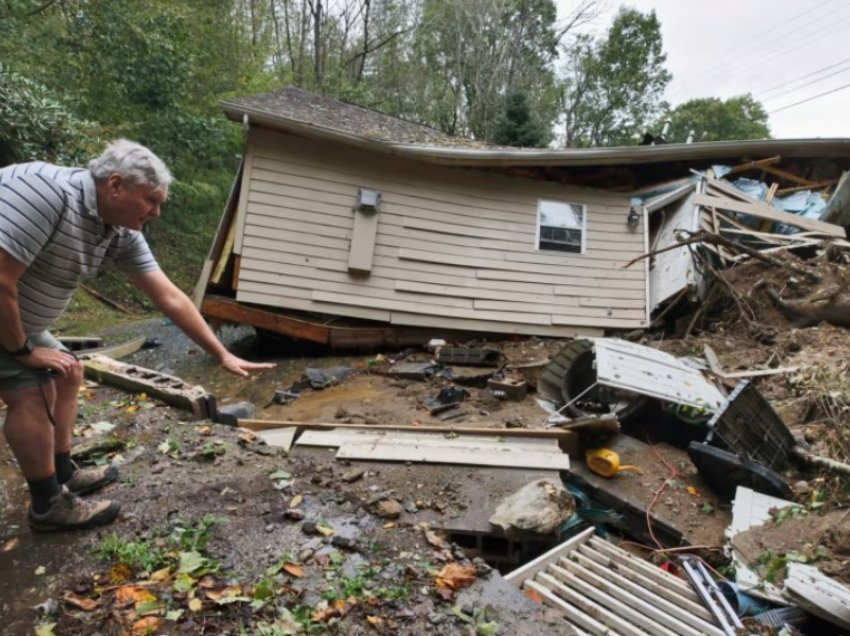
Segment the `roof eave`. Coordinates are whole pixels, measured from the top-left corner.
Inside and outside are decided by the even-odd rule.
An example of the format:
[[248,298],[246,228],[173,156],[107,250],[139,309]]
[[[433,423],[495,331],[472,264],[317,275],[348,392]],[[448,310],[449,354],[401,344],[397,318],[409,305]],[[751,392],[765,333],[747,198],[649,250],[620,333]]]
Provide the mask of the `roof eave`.
[[519,149],[515,150],[455,148],[398,143],[368,138],[305,121],[279,116],[264,110],[225,100],[220,106],[232,121],[244,123],[246,115],[250,124],[255,124],[304,136],[343,143],[380,152],[438,164],[471,167],[558,166],[573,166],[641,164],[682,160],[686,161],[719,159],[732,157],[781,155],[785,158],[791,157],[836,156],[850,157],[850,138],[783,139],[709,142],[639,146],[571,149]]

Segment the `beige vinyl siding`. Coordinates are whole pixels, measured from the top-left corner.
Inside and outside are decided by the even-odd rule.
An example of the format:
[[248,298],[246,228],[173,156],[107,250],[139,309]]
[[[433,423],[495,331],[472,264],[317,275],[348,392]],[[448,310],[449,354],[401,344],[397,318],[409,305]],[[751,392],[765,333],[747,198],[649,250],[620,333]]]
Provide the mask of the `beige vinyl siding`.
[[[634,328],[646,325],[645,275],[643,266],[622,267],[643,252],[643,231],[630,231],[625,221],[629,203],[625,195],[392,159],[354,149],[253,129],[249,137],[250,154],[240,198],[238,246],[241,257],[237,300],[273,306],[365,318],[404,325],[562,336],[599,333],[602,328]],[[536,247],[537,202],[542,198],[587,205],[586,254],[540,251]],[[370,272],[349,272],[349,259],[358,188],[376,188],[382,195]]]

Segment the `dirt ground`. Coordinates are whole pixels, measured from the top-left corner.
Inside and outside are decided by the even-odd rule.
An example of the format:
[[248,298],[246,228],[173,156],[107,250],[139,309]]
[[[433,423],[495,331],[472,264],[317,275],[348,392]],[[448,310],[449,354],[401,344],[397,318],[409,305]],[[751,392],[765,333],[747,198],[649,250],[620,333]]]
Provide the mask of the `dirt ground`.
[[[3,634],[106,634],[288,634],[292,633],[397,634],[563,634],[556,614],[524,597],[485,563],[430,532],[431,527],[463,516],[476,496],[475,470],[455,471],[435,466],[428,474],[411,465],[375,465],[338,461],[327,451],[286,455],[241,429],[190,419],[189,414],[106,386],[90,386],[80,395],[79,440],[82,447],[115,440],[111,448],[82,457],[86,461],[114,461],[121,465],[121,479],[103,493],[123,503],[119,521],[98,531],[50,536],[31,535],[26,525],[26,488],[5,445],[0,448],[0,573],[0,606]],[[167,322],[156,318],[103,333],[113,343],[142,333],[162,345],[141,351],[126,361],[182,377],[216,395],[220,406],[238,402],[252,402],[256,419],[375,424],[540,427],[547,414],[530,395],[520,402],[500,399],[473,381],[483,370],[453,367],[469,393],[451,420],[432,415],[422,402],[452,382],[440,376],[418,381],[387,376],[398,363],[430,360],[428,351],[389,351],[323,355],[307,347],[273,347],[243,328],[226,328],[222,338],[238,356],[276,361],[277,368],[245,379],[227,375]],[[679,355],[701,355],[705,344],[711,345],[725,371],[786,367],[794,370],[753,380],[801,440],[810,443],[810,450],[839,461],[850,460],[848,365],[850,330],[826,325],[795,329],[755,289],[755,282],[771,275],[778,284],[783,275],[757,265],[736,268],[729,275],[751,312],[742,318],[740,306],[726,298],[707,306],[695,332],[682,341],[652,334],[645,342]],[[645,522],[646,508],[662,523],[678,527],[692,544],[709,547],[705,557],[722,567],[723,532],[729,521],[729,503],[712,495],[680,448],[642,433],[606,440],[621,451],[623,463],[638,463],[643,473],[623,473],[608,481],[587,474],[580,451],[573,459],[575,474],[637,505],[637,521],[624,532],[622,544],[657,561],[656,539]],[[814,564],[845,580],[847,483],[833,474],[798,466],[786,474],[806,515],[752,532],[751,553],[809,554]],[[533,339],[469,344],[499,348],[508,366],[542,364],[563,345],[557,341]],[[300,382],[307,368],[351,368],[350,376],[321,390],[307,389],[286,405],[274,402],[275,391]],[[369,502],[389,494],[405,508],[398,520],[379,516]]]

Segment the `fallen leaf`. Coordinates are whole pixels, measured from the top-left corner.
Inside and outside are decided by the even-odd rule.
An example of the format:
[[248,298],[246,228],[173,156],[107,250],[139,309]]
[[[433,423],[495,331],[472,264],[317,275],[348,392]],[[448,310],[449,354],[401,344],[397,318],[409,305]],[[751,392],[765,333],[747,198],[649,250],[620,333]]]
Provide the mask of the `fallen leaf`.
[[291,473],[282,470],[278,470],[269,474],[269,478],[272,480],[287,480],[291,479]]
[[692,496],[696,497],[700,496],[698,490],[694,487],[690,485],[686,487],[686,491]]
[[115,425],[107,421],[99,421],[89,425],[92,430],[96,433],[100,434],[108,432],[114,429]]
[[160,444],[157,448],[158,451],[163,454],[167,454],[170,450],[170,445],[168,441],[165,441]]
[[136,621],[132,626],[132,633],[135,635],[143,635],[155,633],[159,630],[163,622],[162,618],[153,616],[149,616]]
[[209,425],[205,425],[205,426],[198,427],[197,430],[199,434],[204,436],[208,436],[212,434],[212,430],[210,426]]
[[111,585],[117,585],[125,582],[129,580],[132,574],[132,570],[128,565],[121,563],[111,566],[107,575],[107,579]]
[[5,543],[2,549],[3,552],[8,552],[12,550],[17,547],[20,541],[18,537],[11,539]]
[[171,610],[167,611],[165,616],[166,620],[171,621],[176,621],[180,619],[185,612],[185,610],[181,609]]
[[254,433],[250,432],[246,432],[239,435],[239,441],[247,444],[255,441],[257,437]]
[[35,627],[35,636],[54,636],[55,633],[54,630],[56,623],[44,623]]
[[189,601],[188,606],[189,610],[193,612],[197,612],[201,610],[203,605],[202,601],[198,598],[194,598]]
[[37,566],[39,567],[35,568],[34,573],[36,576],[40,576],[45,574],[46,572],[46,567],[44,566]]
[[396,522],[392,521],[388,521],[383,524],[383,529],[391,529],[395,527],[396,527]]
[[84,611],[91,611],[98,606],[98,602],[92,599],[81,597],[70,592],[66,592],[61,599],[66,602],[66,603]]
[[152,573],[150,579],[153,582],[162,582],[167,581],[170,577],[170,565],[163,568]]
[[296,564],[292,563],[285,563],[282,567],[282,569],[292,576],[297,578],[304,577],[304,572],[302,567]]
[[207,590],[205,593],[207,597],[212,600],[217,601],[225,597],[232,596],[238,596],[242,594],[242,590],[241,586],[237,584],[237,585],[228,586],[220,590]]
[[383,623],[383,619],[379,616],[367,615],[366,619],[370,624],[375,625],[381,624]]
[[135,405],[131,405],[126,408],[126,412],[131,413],[135,413],[138,409],[139,407]]
[[316,528],[318,532],[325,536],[332,536],[335,531],[330,527],[326,525],[320,524],[316,524]]
[[132,603],[137,606],[147,602],[155,601],[156,597],[146,590],[132,585],[127,585],[117,589],[115,593],[115,600],[121,605]]
[[524,588],[523,593],[526,597],[535,602],[539,604],[543,604],[543,599],[541,595],[535,590],[531,588]]
[[300,495],[300,494],[293,497],[289,504],[290,509],[291,508],[296,508],[302,503],[304,498],[303,495]]
[[471,585],[475,580],[475,566],[470,564],[468,565],[461,565],[457,563],[450,563],[436,574],[436,586],[438,590],[443,589],[457,590]]
[[206,560],[198,551],[187,551],[179,553],[179,567],[177,571],[179,573],[191,573],[200,568],[205,564]]

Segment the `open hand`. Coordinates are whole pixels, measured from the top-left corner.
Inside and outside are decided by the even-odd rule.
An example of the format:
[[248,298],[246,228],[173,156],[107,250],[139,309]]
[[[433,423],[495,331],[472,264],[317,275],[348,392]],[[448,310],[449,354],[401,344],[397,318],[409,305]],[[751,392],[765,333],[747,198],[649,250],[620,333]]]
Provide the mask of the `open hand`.
[[227,371],[236,375],[244,377],[248,376],[250,371],[268,369],[276,367],[275,363],[258,363],[247,361],[229,353],[221,358],[220,363]]

